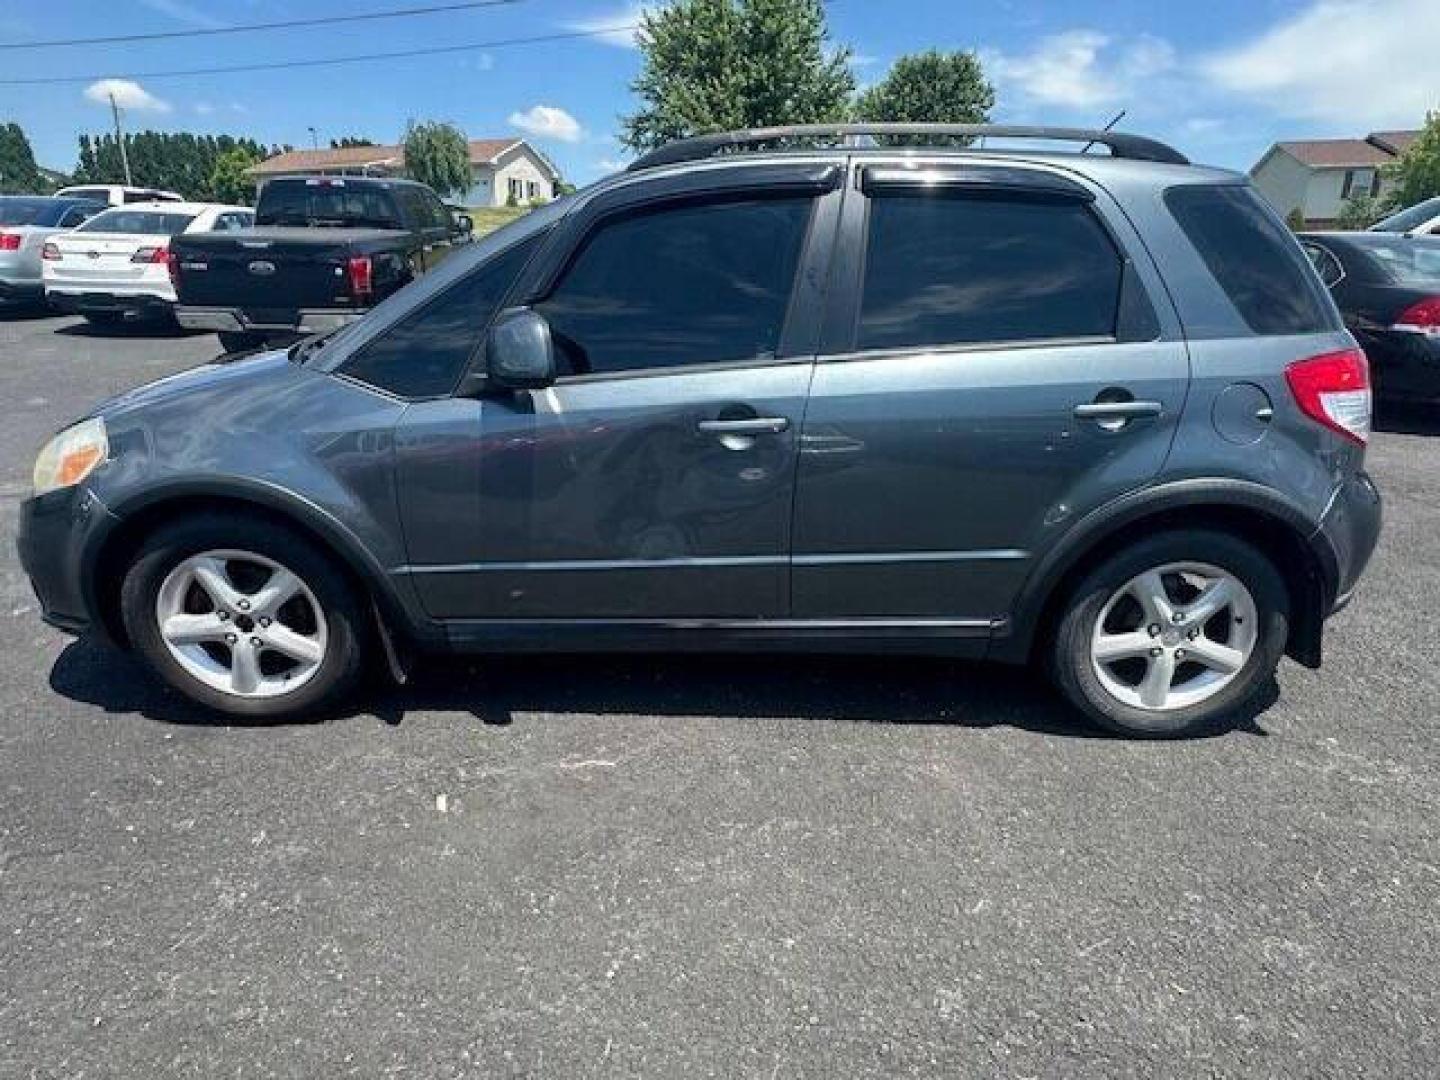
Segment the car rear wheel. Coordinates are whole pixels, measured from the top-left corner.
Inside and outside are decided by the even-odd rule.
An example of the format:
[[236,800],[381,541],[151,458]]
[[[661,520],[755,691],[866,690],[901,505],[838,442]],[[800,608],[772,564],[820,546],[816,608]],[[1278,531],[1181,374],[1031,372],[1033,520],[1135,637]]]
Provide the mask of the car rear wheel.
[[1249,544],[1227,533],[1192,530],[1161,534],[1124,549],[1094,570],[1071,595],[1055,636],[1051,663],[1059,686],[1074,705],[1103,727],[1127,735],[1147,737],[1186,737],[1216,730],[1256,709],[1283,654],[1288,634],[1288,592],[1272,561]]
[[216,516],[176,524],[155,532],[142,545],[121,588],[122,615],[130,638],[149,665],[172,686],[196,702],[231,716],[261,721],[314,717],[332,710],[353,687],[360,673],[365,629],[363,609],[351,585],[328,556],[304,538],[277,524]]

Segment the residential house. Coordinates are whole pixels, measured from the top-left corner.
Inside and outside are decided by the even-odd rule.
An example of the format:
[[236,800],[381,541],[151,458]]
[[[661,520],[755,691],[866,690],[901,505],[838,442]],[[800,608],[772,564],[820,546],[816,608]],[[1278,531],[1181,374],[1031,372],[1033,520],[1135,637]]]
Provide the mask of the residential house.
[[1355,197],[1381,197],[1388,192],[1389,183],[1381,169],[1394,161],[1419,137],[1419,130],[1373,132],[1363,138],[1286,141],[1275,143],[1249,171],[1253,182],[1274,207],[1287,217],[1298,208],[1308,228],[1323,228],[1335,224],[1345,200]]
[[[472,183],[466,192],[448,197],[471,207],[497,206],[555,199],[561,178],[553,164],[523,139],[482,139],[468,142]],[[404,153],[400,146],[372,146],[288,151],[252,167],[248,173],[259,185],[278,176],[311,175],[342,175],[404,176]]]

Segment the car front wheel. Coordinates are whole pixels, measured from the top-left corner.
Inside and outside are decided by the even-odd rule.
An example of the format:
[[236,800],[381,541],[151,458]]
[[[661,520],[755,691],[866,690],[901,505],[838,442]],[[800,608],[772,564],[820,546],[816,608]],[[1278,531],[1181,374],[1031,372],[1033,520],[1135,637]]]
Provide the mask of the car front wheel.
[[333,709],[353,687],[360,673],[365,623],[354,589],[328,556],[304,538],[277,524],[218,516],[177,523],[153,533],[142,545],[121,587],[122,612],[128,634],[143,658],[165,681],[196,702],[231,716],[259,721],[316,717]]
[[1058,685],[1074,705],[1103,727],[1127,735],[1147,737],[1187,737],[1215,730],[1257,709],[1285,649],[1289,619],[1288,590],[1273,563],[1253,546],[1230,534],[1205,530],[1187,530],[1161,534],[1137,543],[1100,564],[1073,592],[1057,629],[1051,660]]

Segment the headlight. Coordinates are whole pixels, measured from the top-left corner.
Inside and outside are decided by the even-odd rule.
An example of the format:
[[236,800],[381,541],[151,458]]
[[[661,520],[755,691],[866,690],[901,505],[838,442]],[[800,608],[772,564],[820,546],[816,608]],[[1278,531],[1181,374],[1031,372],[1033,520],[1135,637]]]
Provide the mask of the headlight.
[[108,458],[109,446],[104,420],[97,417],[79,423],[59,433],[40,451],[33,474],[34,491],[37,495],[78,484]]

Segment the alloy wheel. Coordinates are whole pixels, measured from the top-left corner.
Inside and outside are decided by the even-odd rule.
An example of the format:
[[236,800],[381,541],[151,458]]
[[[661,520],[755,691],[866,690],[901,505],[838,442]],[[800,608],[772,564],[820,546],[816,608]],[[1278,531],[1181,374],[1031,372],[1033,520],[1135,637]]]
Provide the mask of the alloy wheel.
[[216,690],[243,698],[264,698],[292,692],[313,679],[327,654],[328,630],[324,614],[313,592],[298,575],[274,560],[250,551],[225,549],[202,552],[185,559],[171,570],[158,589],[155,613],[162,641],[171,656],[191,677]]
[[1149,711],[1171,711],[1196,705],[1218,695],[1238,677],[1255,650],[1259,630],[1256,604],[1249,590],[1233,573],[1201,562],[1178,562],[1159,566],[1135,576],[1109,598],[1095,622],[1091,637],[1090,655],[1093,671],[1106,692],[1125,705]]

